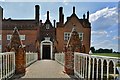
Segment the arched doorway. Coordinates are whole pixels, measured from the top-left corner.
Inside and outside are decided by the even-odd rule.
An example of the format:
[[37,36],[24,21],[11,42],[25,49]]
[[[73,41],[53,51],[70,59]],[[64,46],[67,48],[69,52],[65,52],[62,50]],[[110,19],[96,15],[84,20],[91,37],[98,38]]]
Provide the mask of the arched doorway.
[[46,39],[41,42],[41,46],[40,50],[41,52],[41,56],[40,54],[41,59],[52,59],[53,46],[53,43],[48,39]]

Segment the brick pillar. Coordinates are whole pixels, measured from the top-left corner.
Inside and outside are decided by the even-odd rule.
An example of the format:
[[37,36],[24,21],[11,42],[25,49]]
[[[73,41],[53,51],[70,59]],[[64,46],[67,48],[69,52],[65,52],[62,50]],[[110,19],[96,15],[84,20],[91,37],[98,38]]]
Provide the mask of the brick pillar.
[[81,48],[81,42],[79,38],[79,35],[73,27],[71,34],[71,36],[68,42],[66,47],[65,48],[65,69],[66,73],[70,75],[74,75],[74,52],[80,52]]
[[15,73],[18,74],[25,74],[26,64],[26,59],[25,48],[23,48],[22,41],[20,40],[19,33],[16,27],[15,26],[13,33],[9,44],[8,47],[10,50],[11,51],[15,51]]
[[72,52],[70,48],[66,50],[68,51],[66,52],[65,53],[65,69],[66,73],[70,75],[74,75],[74,52]]
[[40,60],[40,43],[37,39],[36,41],[36,45],[35,43],[36,47],[36,51],[38,54],[38,60]]
[[16,61],[15,59],[16,66],[15,69],[16,74],[24,74],[25,73],[26,63],[26,56],[23,48],[21,47],[19,48],[18,49],[18,50],[15,56]]

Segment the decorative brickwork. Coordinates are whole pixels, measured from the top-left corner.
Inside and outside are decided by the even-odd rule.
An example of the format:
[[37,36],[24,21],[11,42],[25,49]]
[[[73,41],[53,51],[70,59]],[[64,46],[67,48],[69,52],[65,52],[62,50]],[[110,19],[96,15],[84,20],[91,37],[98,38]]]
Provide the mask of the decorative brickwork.
[[81,42],[79,38],[79,36],[75,29],[73,27],[71,34],[71,36],[67,44],[66,48],[65,52],[66,50],[65,55],[65,70],[67,74],[72,75],[74,74],[74,52],[80,52],[81,48]]
[[25,54],[25,50],[22,46],[22,43],[19,36],[19,33],[16,27],[15,27],[13,32],[11,40],[8,46],[9,50],[11,51],[15,51],[15,73],[18,74],[24,74],[25,72],[26,64],[26,60],[25,57],[26,59]]

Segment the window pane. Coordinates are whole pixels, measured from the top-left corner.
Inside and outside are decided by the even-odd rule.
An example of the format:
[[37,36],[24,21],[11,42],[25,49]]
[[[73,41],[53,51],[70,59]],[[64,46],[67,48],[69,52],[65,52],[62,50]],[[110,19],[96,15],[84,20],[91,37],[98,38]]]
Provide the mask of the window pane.
[[70,34],[70,32],[64,32],[64,40],[69,40]]
[[7,35],[7,40],[11,40],[11,36],[13,35]]
[[83,40],[83,33],[81,32],[79,32],[79,37],[82,42]]
[[25,40],[25,35],[20,35],[20,39],[22,40]]

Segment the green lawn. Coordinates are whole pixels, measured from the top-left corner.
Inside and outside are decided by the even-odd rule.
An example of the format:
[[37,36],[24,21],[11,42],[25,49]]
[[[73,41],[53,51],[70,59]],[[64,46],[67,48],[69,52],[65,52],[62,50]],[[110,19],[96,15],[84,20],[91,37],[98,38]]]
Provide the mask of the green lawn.
[[90,55],[95,55],[106,56],[115,57],[119,57],[120,59],[120,53],[94,53]]

